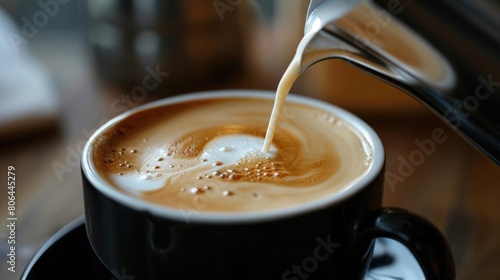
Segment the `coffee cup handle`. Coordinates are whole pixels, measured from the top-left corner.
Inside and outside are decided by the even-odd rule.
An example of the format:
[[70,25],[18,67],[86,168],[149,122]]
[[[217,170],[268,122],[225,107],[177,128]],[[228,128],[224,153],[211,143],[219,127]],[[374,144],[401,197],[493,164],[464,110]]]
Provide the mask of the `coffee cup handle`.
[[348,250],[353,253],[362,248],[358,246],[365,246],[373,243],[374,239],[380,237],[390,238],[400,242],[410,250],[418,262],[427,280],[450,280],[456,278],[454,260],[448,244],[446,240],[437,228],[431,223],[422,217],[399,208],[381,208],[364,215],[358,219],[353,228],[353,239]]

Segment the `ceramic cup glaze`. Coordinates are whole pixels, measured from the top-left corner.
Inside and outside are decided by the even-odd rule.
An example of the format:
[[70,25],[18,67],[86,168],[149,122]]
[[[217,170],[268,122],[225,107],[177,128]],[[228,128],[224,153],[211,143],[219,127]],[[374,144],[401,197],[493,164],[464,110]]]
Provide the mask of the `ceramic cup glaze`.
[[[306,97],[292,95],[286,100],[290,104],[298,104],[333,115],[354,131],[370,148],[370,158],[363,171],[340,186],[332,186],[335,190],[305,199],[297,199],[295,203],[274,207],[255,207],[250,210],[220,210],[177,207],[170,204],[164,205],[145,199],[141,192],[130,191],[130,183],[123,190],[105,175],[110,169],[97,162],[96,153],[104,151],[111,153],[109,133],[139,115],[163,108],[180,108],[190,103],[208,102],[217,103],[229,99],[248,100],[271,104],[275,93],[251,90],[232,90],[194,93],[157,101],[134,109],[115,118],[96,131],[84,148],[82,159],[82,174],[84,194],[86,228],[90,243],[101,262],[119,278],[122,272],[140,279],[363,279],[372,258],[374,240],[378,237],[388,237],[400,241],[413,253],[420,264],[427,279],[454,279],[455,273],[453,260],[448,244],[437,228],[423,218],[400,209],[382,207],[384,163],[384,150],[378,135],[359,118],[338,107]],[[224,188],[236,187],[239,182],[225,181]],[[176,188],[165,183],[165,188]],[[174,112],[172,118],[183,112]],[[114,164],[114,158],[105,158]],[[241,193],[236,188],[235,197]],[[224,109],[220,109],[219,114],[224,114]]]

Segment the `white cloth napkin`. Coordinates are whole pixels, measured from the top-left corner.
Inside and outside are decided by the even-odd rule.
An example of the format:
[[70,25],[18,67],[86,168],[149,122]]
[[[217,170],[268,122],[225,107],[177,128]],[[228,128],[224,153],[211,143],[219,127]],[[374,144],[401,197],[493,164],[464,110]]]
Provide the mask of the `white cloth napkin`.
[[9,16],[0,7],[0,139],[5,139],[19,136],[21,134],[26,134],[32,131],[39,131],[55,123],[59,117],[59,99],[56,91],[49,74],[45,68],[30,54],[26,48],[27,44],[23,44],[24,49],[17,49],[14,40],[22,38],[22,33]]

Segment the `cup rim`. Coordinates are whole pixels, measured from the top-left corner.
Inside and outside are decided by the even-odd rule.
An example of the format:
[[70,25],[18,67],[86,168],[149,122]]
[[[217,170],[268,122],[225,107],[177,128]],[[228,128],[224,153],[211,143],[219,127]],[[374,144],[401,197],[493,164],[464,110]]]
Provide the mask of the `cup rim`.
[[149,213],[156,216],[187,223],[234,224],[261,222],[287,218],[326,208],[339,203],[354,195],[370,184],[382,172],[385,159],[384,150],[381,140],[373,129],[361,119],[353,114],[335,105],[313,98],[291,93],[287,97],[286,102],[298,102],[316,107],[333,113],[345,121],[366,139],[373,148],[372,163],[362,176],[340,191],[322,198],[287,207],[262,211],[248,212],[216,212],[190,211],[151,203],[112,187],[106,180],[99,175],[93,163],[92,156],[92,145],[97,137],[117,123],[135,113],[155,107],[184,102],[199,98],[206,99],[213,99],[233,97],[274,99],[275,91],[234,89],[228,90],[200,91],[158,100],[136,107],[113,118],[96,130],[87,141],[82,151],[81,166],[83,174],[98,192],[113,200],[129,208]]

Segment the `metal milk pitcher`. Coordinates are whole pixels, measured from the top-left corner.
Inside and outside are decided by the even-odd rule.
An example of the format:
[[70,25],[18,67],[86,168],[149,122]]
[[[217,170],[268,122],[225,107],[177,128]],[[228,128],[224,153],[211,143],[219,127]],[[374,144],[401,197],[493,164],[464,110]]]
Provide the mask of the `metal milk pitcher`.
[[439,116],[456,131],[499,166],[500,164],[500,1],[492,0],[314,0],[310,2],[306,20],[301,61],[302,72],[313,64],[328,58],[338,58],[343,59],[386,82],[399,88],[420,101]]

